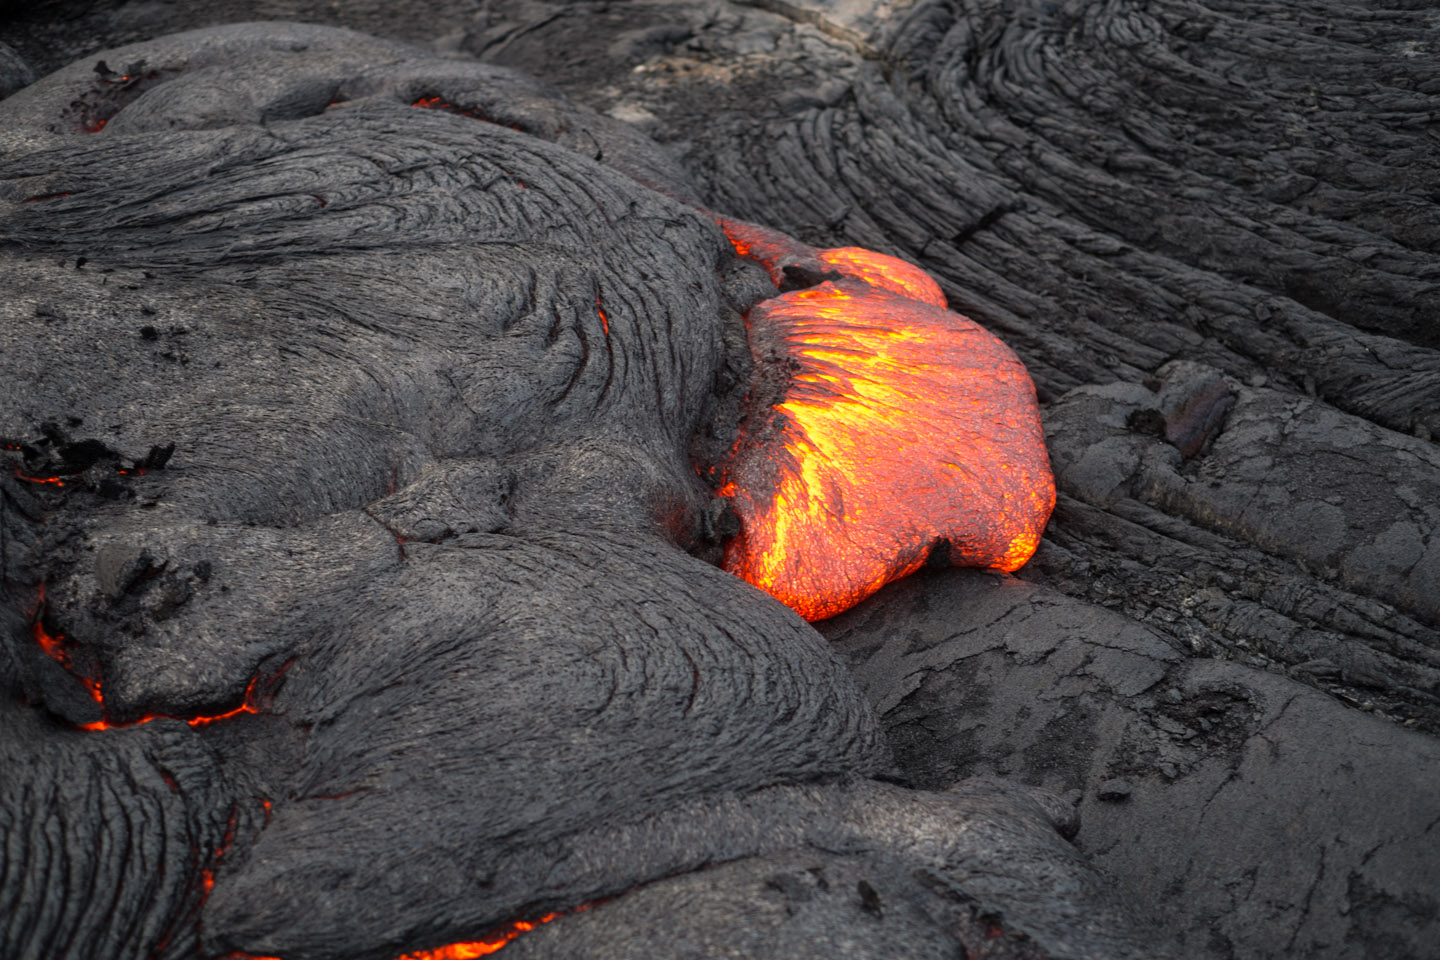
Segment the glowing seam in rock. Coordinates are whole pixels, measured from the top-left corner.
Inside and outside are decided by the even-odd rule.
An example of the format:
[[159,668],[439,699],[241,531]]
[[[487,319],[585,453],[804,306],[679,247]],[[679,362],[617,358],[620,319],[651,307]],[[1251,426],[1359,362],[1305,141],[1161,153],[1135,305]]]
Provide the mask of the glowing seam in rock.
[[[158,719],[178,719],[193,727],[197,728],[245,714],[259,714],[259,710],[252,701],[255,697],[259,677],[251,680],[247,688],[244,699],[240,706],[220,714],[210,715],[202,715],[186,718],[160,714],[148,714],[131,721],[114,722],[103,719],[99,721],[79,725],[79,729],[92,732],[113,729],[121,729],[145,724]],[[95,699],[104,706],[99,682],[86,678],[82,678],[91,689]]]
[[187,718],[158,714],[148,714],[131,721],[113,722],[103,717],[105,705],[101,681],[97,678],[78,673],[74,668],[64,635],[51,635],[37,618],[31,627],[35,641],[47,655],[84,684],[91,697],[102,708],[102,720],[77,725],[78,729],[91,732],[132,727],[148,723],[158,719],[179,719],[196,728],[245,714],[256,714],[260,712],[257,704],[262,676],[251,678],[240,705],[221,714],[196,716]]
[[[499,929],[482,940],[458,942],[438,947],[408,952],[398,956],[393,960],[471,960],[496,953],[520,936],[564,915],[557,912],[551,912],[532,920],[517,921]],[[282,960],[282,958],[237,952],[226,955],[220,960]],[[590,908],[588,903],[571,912],[578,913]]]

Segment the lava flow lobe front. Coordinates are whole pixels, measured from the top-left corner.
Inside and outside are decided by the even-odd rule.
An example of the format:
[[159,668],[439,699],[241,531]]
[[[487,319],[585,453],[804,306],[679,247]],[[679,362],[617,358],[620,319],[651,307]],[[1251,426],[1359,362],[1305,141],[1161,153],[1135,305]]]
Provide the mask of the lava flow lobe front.
[[717,218],[739,253],[763,264],[783,292],[754,306],[745,317],[761,383],[771,382],[771,397],[756,396],[731,459],[721,467],[722,493],[731,497],[744,529],[726,548],[724,568],[770,593],[812,621],[833,616],[928,562],[1015,571],[1034,554],[1056,498],[1033,384],[1019,359],[1000,340],[967,318],[946,309],[943,295],[929,275],[902,260],[858,248],[818,250],[756,225]]

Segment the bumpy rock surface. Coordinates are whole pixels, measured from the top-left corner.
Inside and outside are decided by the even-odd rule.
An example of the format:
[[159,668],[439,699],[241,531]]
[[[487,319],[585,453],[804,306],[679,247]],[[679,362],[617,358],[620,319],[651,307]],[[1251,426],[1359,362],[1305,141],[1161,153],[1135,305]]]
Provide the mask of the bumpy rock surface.
[[[0,24],[0,38],[40,75],[118,44],[207,23],[296,14],[526,69],[659,140],[696,186],[657,153],[633,176],[823,247],[856,244],[908,257],[938,277],[951,305],[1005,337],[1039,387],[1061,499],[1039,554],[1018,581],[955,573],[904,581],[826,627],[876,704],[902,769],[922,788],[983,774],[1070,792],[1081,813],[1076,843],[1138,903],[1156,909],[1188,957],[1425,957],[1436,937],[1440,821],[1429,782],[1440,719],[1435,435],[1440,434],[1440,282],[1434,13],[1330,0],[1304,7],[1200,0],[1136,3],[944,2],[444,2],[418,15],[398,4],[227,2],[200,5],[48,4]],[[55,497],[77,493],[6,478],[6,653],[36,700],[75,723],[97,719],[88,691],[35,646],[29,622],[48,549],[74,584],[49,626],[107,640],[110,668],[133,656],[129,717],[184,694],[191,710],[235,707],[252,676],[271,677],[303,647],[261,713],[191,730],[172,720],[90,735],[29,721],[3,749],[34,773],[4,785],[10,812],[61,781],[59,737],[77,739],[95,784],[124,769],[133,850],[168,850],[197,875],[223,847],[212,903],[219,905],[265,815],[256,798],[304,767],[346,771],[346,752],[427,750],[419,738],[353,745],[334,718],[388,724],[403,708],[396,648],[357,657],[375,679],[310,711],[311,730],[276,719],[344,655],[316,603],[368,625],[382,618],[315,569],[344,560],[361,580],[429,563],[427,538],[489,536],[510,515],[510,473],[433,454],[431,436],[468,431],[464,377],[443,400],[403,409],[387,336],[477,313],[464,284],[524,267],[427,249],[429,272],[393,248],[336,246],[312,200],[247,182],[277,162],[257,138],[189,149],[222,190],[208,223],[182,193],[150,229],[128,211],[59,196],[19,207],[27,264],[8,246],[6,324],[22,340],[78,320],[92,352],[55,377],[55,353],[5,351],[6,375],[31,377],[62,404],[104,406],[134,370],[122,417],[36,434],[36,405],[6,396],[5,411],[51,466],[82,471],[92,520],[55,523]],[[626,931],[650,922],[719,951],[709,920],[680,930],[668,904],[705,902],[759,925],[804,916],[816,950],[848,919],[896,921],[890,890],[945,921],[971,955],[1027,955],[1033,944],[991,938],[974,900],[937,908],[868,840],[863,869],[845,851],[781,856],[765,881],[744,864],[674,879],[527,933],[505,949],[542,955],[643,956]],[[294,316],[314,318],[297,357],[253,351],[243,378],[323,412],[277,433],[260,402],[217,391],[236,439],[203,480],[232,511],[170,524],[162,568],[100,503],[102,489],[168,511],[196,418],[179,404],[149,431],[111,440],[94,425],[137,422],[159,383],[196,365],[201,340],[171,327],[240,330],[214,360],[226,363],[269,322],[295,336]],[[582,517],[631,516],[606,534],[632,565],[708,531],[688,520],[633,542],[638,488],[703,501],[644,443],[633,461],[603,448],[604,471],[660,472],[597,498],[537,495]],[[370,150],[355,136],[360,161],[317,165],[314,184],[348,184],[326,203],[369,201],[423,247],[447,236],[374,185],[426,174],[414,152]],[[700,227],[677,227],[703,290],[653,301],[725,318],[754,294]],[[203,670],[165,668],[189,633],[160,627],[219,589],[218,555],[273,572],[245,584],[232,577],[214,625],[196,629]],[[68,191],[53,173],[87,169],[58,146],[13,175],[37,178],[9,201]],[[357,111],[370,134],[400,137],[405,90],[398,85]],[[295,813],[326,823],[346,780],[331,773],[296,793]],[[213,72],[208,96],[196,82],[184,124],[202,129],[236,85]],[[391,612],[419,637],[455,613],[432,596]],[[459,370],[489,347],[404,373],[416,396]],[[12,928],[54,954],[59,919],[35,906]],[[82,111],[112,89],[89,59],[65,94]],[[76,840],[73,857],[76,890],[120,875]],[[257,76],[248,111],[215,125],[309,116],[282,112]],[[586,560],[602,576],[588,525],[548,520]],[[756,630],[782,629],[787,664],[812,642],[790,621],[763,619]],[[173,465],[132,479],[114,474],[174,442]],[[502,393],[513,411],[545,376],[528,367]],[[177,776],[160,736],[191,750],[195,780]],[[155,896],[182,919],[200,900],[181,886]],[[90,210],[118,231],[109,276]],[[133,183],[179,184],[177,170],[135,167]],[[4,813],[35,837],[57,835],[39,814]],[[101,563],[83,548],[103,527],[117,532]],[[167,942],[178,957],[196,944],[193,917]],[[695,397],[664,411],[680,441]],[[935,943],[920,925],[903,940],[920,957]],[[565,248],[564,271],[591,269],[578,244]],[[285,502],[310,497],[309,519],[282,517]],[[195,285],[160,299],[169,269]],[[340,308],[319,263],[351,289]],[[352,456],[364,466],[341,479],[323,473]],[[614,162],[598,131],[581,152]],[[106,320],[148,306],[123,332]],[[745,838],[742,815],[713,828]],[[20,162],[4,123],[6,163]]]
[[1042,786],[1077,803],[1080,828],[1074,842],[1139,901],[1155,903],[1184,956],[1424,956],[1440,931],[1436,916],[1426,905],[1433,893],[1439,801],[1430,786],[1440,750],[1432,738],[1370,717],[1289,678],[1223,660],[1186,658],[1132,619],[1032,583],[963,571],[926,573],[886,588],[867,605],[820,625],[850,661],[883,717],[901,765],[920,787],[937,788],[961,778],[1002,775]]
[[[210,29],[111,51],[55,73],[3,102],[1,271],[12,294],[0,308],[5,592],[3,760],[0,812],[7,852],[0,878],[5,956],[377,958],[484,937],[514,921],[564,913],[528,951],[575,957],[604,929],[603,956],[672,957],[672,943],[646,915],[684,915],[689,955],[730,956],[738,929],[753,956],[861,955],[878,942],[893,956],[953,956],[967,941],[1044,956],[1131,957],[1149,950],[1106,884],[1060,835],[1074,829],[1065,804],[1020,785],[975,781],[943,794],[878,783],[894,764],[870,706],[831,648],[792,611],[685,550],[712,550],[710,493],[688,458],[692,440],[747,379],[740,311],[774,290],[758,267],[742,263],[711,217],[675,199],[694,195],[682,170],[633,131],[519,75],[328,27],[259,24]],[[804,902],[818,888],[813,909],[775,911],[774,894]],[[770,920],[749,930],[758,896],[769,899]]]

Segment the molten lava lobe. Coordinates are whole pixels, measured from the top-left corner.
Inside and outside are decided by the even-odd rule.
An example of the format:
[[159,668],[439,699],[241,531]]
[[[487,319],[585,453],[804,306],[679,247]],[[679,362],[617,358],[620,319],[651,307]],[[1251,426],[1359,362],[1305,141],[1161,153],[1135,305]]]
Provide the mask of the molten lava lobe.
[[935,280],[918,267],[897,258],[856,247],[846,247],[819,250],[819,258],[832,266],[845,277],[864,281],[877,288],[890,291],[943,309],[947,307],[946,299]]
[[779,397],[763,410],[752,410],[733,458],[721,471],[744,529],[727,547],[724,567],[813,620],[833,616],[929,561],[1012,571],[1033,555],[1056,499],[1033,383],[1016,355],[975,322],[945,309],[943,295],[924,271],[893,258],[856,248],[817,251],[750,225],[723,222],[738,251],[762,261],[778,284],[818,260],[842,278],[784,293],[755,305],[747,316],[752,351]]

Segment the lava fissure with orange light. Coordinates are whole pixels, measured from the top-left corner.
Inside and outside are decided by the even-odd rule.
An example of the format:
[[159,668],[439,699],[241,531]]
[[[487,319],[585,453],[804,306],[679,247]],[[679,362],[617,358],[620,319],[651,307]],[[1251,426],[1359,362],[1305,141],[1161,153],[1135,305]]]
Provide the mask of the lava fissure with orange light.
[[807,288],[787,290],[752,307],[746,318],[761,379],[780,380],[759,391],[731,460],[717,471],[724,490],[729,490],[744,529],[725,550],[725,568],[760,587],[812,620],[833,616],[925,564],[941,544],[951,564],[1014,571],[1033,555],[1056,499],[1033,385],[1019,359],[995,337],[967,318],[946,310],[942,291],[923,271],[892,257],[856,248],[814,250],[775,232],[723,218],[719,221],[739,253],[760,261],[778,284],[794,262],[825,263],[841,276]]
[[[497,929],[479,940],[457,942],[433,948],[409,951],[394,957],[394,960],[474,960],[497,953],[517,938],[560,917],[560,913],[550,912],[528,920],[515,921]],[[284,958],[261,956],[240,952],[231,952],[220,960],[284,960]],[[572,912],[581,912],[589,907],[583,905]]]
[[270,689],[293,661],[288,661],[273,676],[253,678],[248,685],[240,705],[219,713],[179,717],[166,714],[147,714],[117,723],[105,718],[105,706],[101,678],[75,671],[66,637],[49,634],[38,619],[33,626],[34,639],[45,653],[78,679],[101,710],[102,720],[77,724],[78,729],[92,732],[138,726],[160,719],[178,719],[193,727],[201,727],[243,715],[260,713],[260,700],[266,695],[263,691]]

